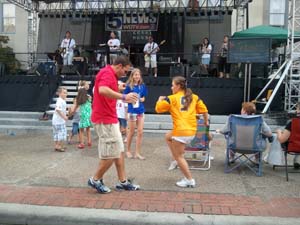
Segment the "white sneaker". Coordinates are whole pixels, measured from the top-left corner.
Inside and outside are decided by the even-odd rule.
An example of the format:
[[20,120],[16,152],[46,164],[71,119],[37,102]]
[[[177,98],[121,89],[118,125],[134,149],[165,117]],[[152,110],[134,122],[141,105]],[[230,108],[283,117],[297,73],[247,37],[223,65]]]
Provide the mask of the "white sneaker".
[[177,161],[175,160],[171,162],[169,168],[168,169],[169,171],[173,170],[177,168]]
[[196,184],[194,179],[189,180],[185,178],[183,178],[183,179],[177,182],[176,181],[176,185],[179,187],[188,188],[194,188]]
[[212,141],[209,141],[208,144],[208,148],[211,149],[212,143]]

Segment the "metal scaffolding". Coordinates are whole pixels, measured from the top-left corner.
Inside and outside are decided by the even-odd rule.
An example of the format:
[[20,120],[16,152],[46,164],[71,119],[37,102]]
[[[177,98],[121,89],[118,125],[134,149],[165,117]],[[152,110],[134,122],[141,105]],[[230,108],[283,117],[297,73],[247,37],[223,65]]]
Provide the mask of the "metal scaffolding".
[[300,41],[299,43],[300,35],[300,1],[293,0],[289,0],[289,14],[288,23],[289,33],[287,42],[288,44],[288,51],[289,53],[288,58],[292,61],[292,65],[289,69],[289,73],[286,77],[285,84],[285,91],[284,106],[286,111],[290,113],[295,111],[297,102],[300,102]]
[[27,62],[29,67],[31,67],[33,62],[35,61],[35,55],[37,48],[37,26],[38,22],[37,7],[37,3],[33,1],[29,0],[6,0],[9,2],[14,4],[19,7],[20,7],[28,12],[28,33],[27,48],[29,53],[28,56]]
[[15,5],[20,7],[26,10],[27,11],[36,11],[38,5],[36,1],[28,0],[8,0],[6,1],[14,4],[15,4]]
[[91,0],[65,0],[61,1],[49,0],[40,1],[36,0],[9,0],[9,2],[13,3],[23,8],[28,11],[36,11],[40,13],[53,13],[71,11],[81,11],[102,13],[106,12],[122,10],[138,10],[136,11],[155,10],[162,11],[169,10],[173,10],[173,11],[185,9],[206,8],[213,9],[226,10],[238,7],[245,4],[245,2],[251,2],[251,0],[201,0],[195,1],[197,0],[97,0],[99,1]]
[[238,0],[235,2],[236,10],[236,31],[241,31],[245,29],[246,28],[245,23],[247,15],[247,8],[249,3],[253,1],[251,0]]

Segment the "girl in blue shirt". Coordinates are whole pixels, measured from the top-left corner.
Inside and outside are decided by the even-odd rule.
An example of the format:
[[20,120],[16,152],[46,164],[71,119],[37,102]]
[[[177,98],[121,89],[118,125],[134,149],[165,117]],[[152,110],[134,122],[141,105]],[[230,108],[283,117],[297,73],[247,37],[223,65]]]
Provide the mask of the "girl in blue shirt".
[[[127,82],[126,83],[126,87],[123,94],[127,94],[131,92],[136,92],[139,96],[139,100],[134,104],[128,103],[128,111],[129,121],[128,125],[129,127],[129,131],[127,135],[127,150],[126,154],[128,159],[133,157],[142,160],[146,159],[141,154],[141,146],[143,134],[144,122],[144,115],[145,109],[143,103],[147,94],[147,90],[142,78],[141,71],[138,69],[134,69],[131,73]],[[136,148],[134,156],[132,155],[131,150],[131,144],[134,133],[137,126]]]

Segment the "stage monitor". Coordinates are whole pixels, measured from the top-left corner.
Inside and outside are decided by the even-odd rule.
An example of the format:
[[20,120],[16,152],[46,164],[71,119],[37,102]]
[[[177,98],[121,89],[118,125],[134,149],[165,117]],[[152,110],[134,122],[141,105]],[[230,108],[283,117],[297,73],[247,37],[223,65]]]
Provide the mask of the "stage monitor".
[[231,38],[230,40],[229,38],[228,53],[228,62],[231,63],[270,63],[271,59],[271,41],[273,41],[269,38]]

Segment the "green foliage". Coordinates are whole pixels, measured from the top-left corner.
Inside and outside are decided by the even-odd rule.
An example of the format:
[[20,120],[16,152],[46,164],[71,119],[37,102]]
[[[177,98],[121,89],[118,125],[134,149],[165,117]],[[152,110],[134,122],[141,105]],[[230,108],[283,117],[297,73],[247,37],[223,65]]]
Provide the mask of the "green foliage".
[[7,44],[9,39],[7,36],[1,36],[0,34],[0,63],[4,63],[8,74],[15,74],[19,72],[20,70],[21,63],[15,58],[15,54],[13,53],[13,49],[9,47],[4,47],[3,44]]

